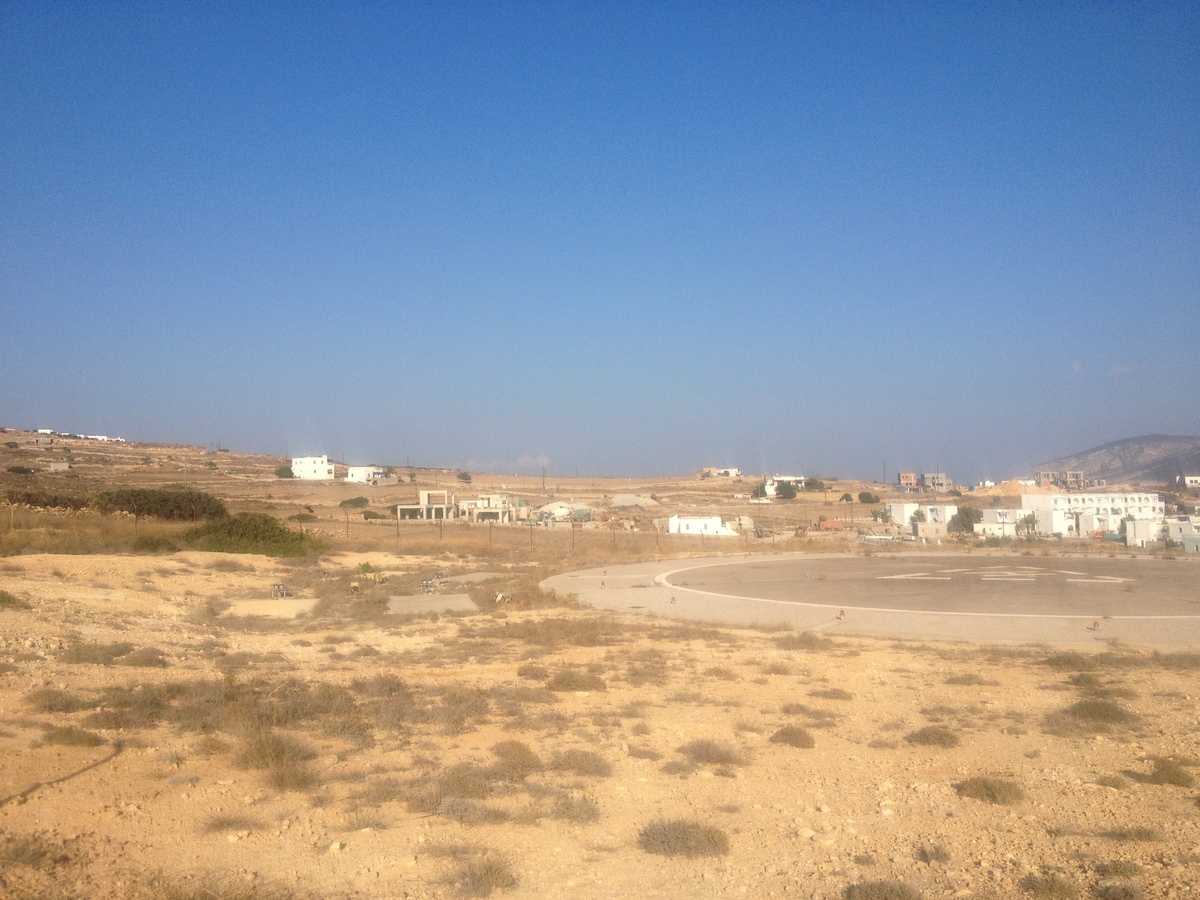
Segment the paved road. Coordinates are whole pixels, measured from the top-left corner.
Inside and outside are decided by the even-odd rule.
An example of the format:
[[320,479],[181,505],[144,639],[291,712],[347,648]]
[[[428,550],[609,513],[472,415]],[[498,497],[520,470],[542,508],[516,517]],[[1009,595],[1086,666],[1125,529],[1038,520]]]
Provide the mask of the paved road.
[[667,561],[576,572],[548,579],[543,586],[575,595],[591,606],[694,620],[747,625],[776,625],[865,635],[927,639],[1084,644],[1114,641],[1162,647],[1200,646],[1200,560],[1176,560],[921,554],[906,556],[821,556],[792,554],[775,557],[721,558]]

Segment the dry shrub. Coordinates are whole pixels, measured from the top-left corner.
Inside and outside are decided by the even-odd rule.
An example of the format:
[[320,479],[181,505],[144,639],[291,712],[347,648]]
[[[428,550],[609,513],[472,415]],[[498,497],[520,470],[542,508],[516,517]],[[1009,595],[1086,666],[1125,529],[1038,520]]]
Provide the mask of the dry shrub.
[[538,680],[542,680],[549,677],[549,670],[542,666],[531,663],[527,663],[518,667],[516,671],[518,677]]
[[1127,828],[1115,829],[1099,832],[1099,836],[1113,840],[1124,842],[1158,842],[1164,840],[1164,835],[1159,829],[1151,827],[1129,827]]
[[967,779],[955,785],[956,792],[961,796],[999,805],[1015,805],[1025,800],[1025,793],[1015,782],[983,776]]
[[839,688],[829,688],[810,691],[809,696],[823,699],[845,701],[853,700],[854,696],[852,693]]
[[306,763],[316,756],[311,749],[294,738],[279,733],[268,727],[261,726],[249,729],[242,737],[242,747],[235,759],[236,764],[244,768],[266,770],[269,784],[278,791],[303,791],[314,787],[317,782],[316,776]]
[[897,880],[880,880],[878,881],[864,882],[848,886],[844,893],[845,900],[922,900],[922,893],[905,882]]
[[640,830],[638,840],[639,846],[646,852],[669,857],[680,856],[692,858],[724,855],[729,852],[729,839],[723,830],[692,820],[676,819],[672,820],[655,820]]
[[839,720],[839,716],[830,710],[819,707],[810,706],[802,703],[790,702],[782,706],[781,711],[787,715],[804,715],[809,721],[810,727],[821,728],[835,727]]
[[153,647],[147,647],[138,649],[116,659],[114,664],[126,666],[150,668],[164,668],[169,665],[161,649]]
[[1091,895],[1099,900],[1143,900],[1145,894],[1142,888],[1136,884],[1126,883],[1095,884],[1091,889]]
[[781,649],[791,651],[802,650],[817,651],[830,650],[835,646],[833,641],[827,637],[811,632],[802,632],[798,633],[791,633],[778,636],[773,639],[776,646]]
[[388,821],[374,809],[363,809],[359,808],[349,812],[342,823],[341,830],[346,832],[373,831],[385,830],[388,826]]
[[734,681],[738,680],[737,674],[728,668],[718,666],[714,666],[703,670],[702,674],[707,677],[730,681]]
[[157,877],[150,879],[144,884],[126,884],[125,895],[133,900],[206,900],[298,900],[305,895],[297,894],[284,887],[258,880],[251,883],[233,876],[207,874],[198,878],[190,877],[185,881]]
[[[19,866],[40,869],[44,869],[68,861],[69,857],[47,842],[45,838],[38,836],[24,836],[2,835],[0,839],[0,869]],[[0,874],[0,886],[4,879]]]
[[555,819],[580,823],[597,821],[600,817],[600,809],[598,803],[590,797],[566,794],[556,798],[551,811],[551,817]]
[[930,725],[922,728],[906,736],[905,740],[913,745],[949,748],[958,746],[961,742],[956,733],[946,726],[938,725]]
[[529,776],[544,770],[545,765],[539,756],[524,742],[512,740],[499,743],[493,746],[492,751],[498,759],[492,767],[492,771],[498,779],[511,782],[522,782]]
[[441,693],[441,703],[429,712],[432,723],[441,727],[449,734],[458,734],[464,732],[473,721],[485,717],[491,709],[487,696],[481,691],[477,689],[452,686]]
[[69,664],[111,665],[118,659],[131,653],[136,649],[133,644],[125,642],[116,642],[108,644],[90,644],[80,642],[66,648],[60,655],[61,661]]
[[1128,788],[1131,782],[1128,779],[1119,774],[1117,775],[1109,775],[1101,776],[1096,779],[1097,784],[1120,790]]
[[743,765],[745,761],[743,754],[732,745],[711,740],[703,739],[689,742],[677,749],[694,764],[701,765]]
[[0,610],[7,609],[32,609],[31,604],[24,600],[5,590],[0,590]]
[[1111,700],[1096,698],[1088,698],[1077,701],[1059,712],[1050,714],[1045,721],[1046,730],[1052,733],[1067,735],[1071,734],[1105,732],[1114,727],[1123,727],[1135,725],[1139,720],[1138,716]]
[[612,773],[612,765],[600,755],[591,751],[576,749],[570,749],[556,755],[552,768],[558,771],[567,771],[578,775],[592,777],[609,777]]
[[439,805],[437,812],[441,816],[455,821],[463,825],[474,826],[492,824],[499,824],[510,820],[511,816],[507,812],[470,799],[455,797],[446,797]]
[[1071,651],[1052,655],[1043,660],[1043,664],[1056,671],[1085,672],[1099,670],[1101,662],[1097,655],[1089,655]]
[[652,748],[642,745],[636,745],[630,744],[628,751],[629,756],[636,759],[642,759],[654,761],[658,760],[662,758],[662,754]]
[[96,704],[54,688],[43,688],[29,693],[25,698],[25,702],[35,711],[45,713],[71,713],[86,709],[94,709]]
[[1162,785],[1171,785],[1183,787],[1192,787],[1195,783],[1195,778],[1180,762],[1171,759],[1159,758],[1154,760],[1154,769],[1149,775],[1143,776],[1142,780],[1146,783]]
[[999,682],[992,680],[986,679],[976,673],[965,673],[963,674],[951,676],[946,678],[944,683],[948,685],[961,686],[998,686]]
[[449,880],[464,897],[487,897],[496,891],[512,890],[519,883],[507,858],[492,850],[468,845],[456,845],[446,848],[433,849],[432,853],[450,857],[452,864]]
[[815,747],[815,741],[811,734],[806,730],[797,726],[785,726],[773,734],[769,740],[774,743],[780,743],[802,749],[811,749]]
[[1114,860],[1106,862],[1097,863],[1094,868],[1096,874],[1101,877],[1120,878],[1136,877],[1142,873],[1143,869],[1141,865],[1127,860]]
[[573,669],[566,669],[555,674],[547,683],[547,688],[552,691],[606,691],[607,686],[604,680],[597,675]]
[[105,739],[99,735],[74,726],[54,726],[45,728],[42,738],[42,743],[53,745],[91,747],[99,746],[105,743]]
[[1052,898],[1052,900],[1068,900],[1078,897],[1079,893],[1074,883],[1059,875],[1051,873],[1047,874],[1030,873],[1020,879],[1019,885],[1024,892],[1035,897],[1044,898]]
[[517,621],[506,621],[495,627],[472,630],[463,629],[464,637],[496,638],[507,641],[519,641],[533,646],[548,647],[578,646],[585,647],[605,646],[615,643],[624,637],[626,629],[618,623],[599,617],[553,617],[524,619]]

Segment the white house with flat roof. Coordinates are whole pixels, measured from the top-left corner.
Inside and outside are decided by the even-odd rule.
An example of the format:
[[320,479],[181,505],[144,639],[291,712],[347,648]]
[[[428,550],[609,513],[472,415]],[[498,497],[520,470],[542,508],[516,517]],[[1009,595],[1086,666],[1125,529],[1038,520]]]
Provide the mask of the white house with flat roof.
[[346,481],[349,482],[374,485],[387,477],[383,469],[376,466],[350,466],[347,470]]
[[1165,504],[1161,495],[1136,490],[1117,492],[1089,492],[1022,495],[1022,510],[1036,513],[1039,532],[1045,534],[1071,534],[1080,535],[1120,531],[1120,524],[1124,519],[1152,521],[1160,526],[1165,518]]
[[709,536],[738,536],[738,532],[723,523],[719,516],[699,516],[675,515],[668,518],[668,533]]
[[291,467],[294,478],[306,480],[334,480],[334,466],[328,460],[327,456],[323,456],[299,457],[293,457]]

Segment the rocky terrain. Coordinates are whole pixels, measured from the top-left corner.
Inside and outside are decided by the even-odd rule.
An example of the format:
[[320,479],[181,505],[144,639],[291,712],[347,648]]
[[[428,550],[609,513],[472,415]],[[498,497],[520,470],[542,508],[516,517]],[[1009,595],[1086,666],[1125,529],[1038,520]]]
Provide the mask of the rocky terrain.
[[1057,471],[1074,470],[1083,471],[1085,478],[1104,479],[1111,484],[1165,484],[1180,474],[1200,474],[1200,437],[1179,437],[1152,435],[1126,439],[1108,443],[1090,450],[1042,463],[1036,469]]

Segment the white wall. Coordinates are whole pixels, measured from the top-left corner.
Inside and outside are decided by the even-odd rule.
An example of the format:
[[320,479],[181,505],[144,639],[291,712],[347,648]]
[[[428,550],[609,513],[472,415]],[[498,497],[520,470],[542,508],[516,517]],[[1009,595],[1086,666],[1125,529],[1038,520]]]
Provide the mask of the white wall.
[[309,480],[332,480],[334,476],[334,468],[328,461],[327,456],[321,456],[292,458],[292,470],[294,478]]

